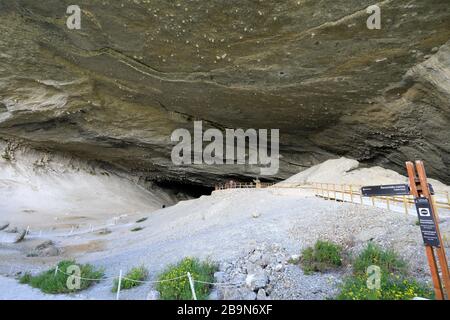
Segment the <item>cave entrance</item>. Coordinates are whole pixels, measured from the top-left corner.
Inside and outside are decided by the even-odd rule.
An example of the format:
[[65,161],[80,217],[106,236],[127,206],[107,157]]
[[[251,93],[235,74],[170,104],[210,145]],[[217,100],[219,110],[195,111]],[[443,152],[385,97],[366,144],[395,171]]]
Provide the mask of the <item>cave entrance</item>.
[[164,181],[155,182],[155,185],[167,191],[175,196],[179,200],[183,200],[195,198],[198,198],[204,195],[211,195],[212,191],[214,191],[214,187],[211,187],[200,184],[195,183],[186,181],[186,182],[164,180]]

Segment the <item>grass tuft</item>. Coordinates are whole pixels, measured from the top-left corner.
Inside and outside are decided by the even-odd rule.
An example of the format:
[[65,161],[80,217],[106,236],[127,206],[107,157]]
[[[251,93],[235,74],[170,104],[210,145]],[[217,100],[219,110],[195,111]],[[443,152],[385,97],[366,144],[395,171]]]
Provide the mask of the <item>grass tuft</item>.
[[342,266],[342,260],[341,256],[342,248],[339,246],[331,242],[318,240],[313,247],[309,247],[303,250],[301,259],[300,263],[305,274],[310,274],[314,272],[322,272],[330,270]]
[[[148,275],[148,270],[143,266],[139,266],[141,267],[136,267],[131,269],[124,277],[121,282],[121,287],[120,285],[121,290],[128,289],[141,285],[142,283],[136,281],[144,281],[147,279]],[[118,279],[114,279],[114,283],[113,285],[112,292],[117,292],[118,288]]]
[[[186,275],[189,271],[193,279],[208,282],[214,282],[214,272],[217,271],[217,266],[209,261],[202,262],[195,258],[188,257],[177,263],[179,264],[169,266],[158,278],[159,281],[173,279],[179,277],[183,277],[179,279],[171,281],[159,282],[156,287],[160,294],[162,300],[189,300],[193,299],[188,279]],[[210,285],[201,283],[195,283],[195,291],[198,299],[203,300],[207,298],[211,289]]]
[[31,287],[40,289],[44,293],[56,294],[63,293],[71,293],[83,290],[93,285],[96,281],[81,279],[79,287],[73,289],[69,289],[68,282],[73,282],[73,277],[69,279],[70,275],[66,274],[68,266],[77,265],[80,269],[80,277],[90,279],[101,279],[104,275],[103,270],[96,270],[92,265],[86,264],[78,264],[74,261],[68,260],[58,262],[58,269],[60,272],[55,273],[55,268],[43,272],[33,277],[30,273],[26,273],[21,277],[19,278],[19,282],[23,284],[29,284]]
[[406,275],[407,271],[407,264],[404,260],[399,257],[397,253],[392,250],[384,250],[378,246],[370,242],[365,249],[358,255],[353,264],[353,269],[355,274],[362,275],[366,273],[367,268],[371,265],[375,265],[380,267],[382,273],[389,274]]
[[[353,265],[353,275],[345,279],[341,286],[340,291],[336,298],[339,300],[409,300],[415,297],[421,297],[431,299],[434,297],[433,289],[407,276],[407,263],[400,258],[394,250],[384,250],[370,242],[367,246],[356,258]],[[379,282],[378,289],[375,283],[375,274],[367,275],[367,268],[372,265],[378,266],[380,271],[379,275],[377,275]]]

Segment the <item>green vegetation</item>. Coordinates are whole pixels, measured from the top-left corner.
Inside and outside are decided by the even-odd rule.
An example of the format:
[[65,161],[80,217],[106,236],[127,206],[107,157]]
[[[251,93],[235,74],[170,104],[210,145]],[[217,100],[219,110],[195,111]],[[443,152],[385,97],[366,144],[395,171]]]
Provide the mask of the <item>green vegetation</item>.
[[336,268],[342,265],[342,261],[341,254],[342,250],[341,247],[333,243],[326,241],[322,241],[318,240],[313,247],[309,247],[303,250],[301,260],[301,265],[305,274],[310,274],[313,272],[323,272],[332,269]]
[[[19,282],[23,284],[28,284],[34,288],[38,288],[45,293],[55,294],[62,293],[70,293],[84,290],[98,281],[80,279],[80,287],[73,289],[69,289],[67,282],[70,275],[67,269],[70,266],[75,265],[80,268],[80,277],[90,279],[100,279],[104,276],[104,272],[101,270],[96,270],[92,265],[86,264],[78,264],[74,261],[69,261],[61,261],[58,265],[59,272],[55,273],[55,268],[49,270],[41,273],[39,275],[33,276],[29,273],[27,273],[20,278]],[[70,274],[75,275],[75,272]]]
[[367,268],[371,265],[375,265],[380,267],[382,274],[393,274],[402,275],[402,276],[407,274],[407,266],[406,262],[399,257],[393,250],[384,250],[372,243],[369,243],[365,249],[361,252],[355,260],[353,264],[353,269],[355,274],[360,275],[365,275]]
[[143,227],[136,227],[130,230],[133,232],[135,232],[140,231],[144,229]]
[[[121,287],[120,285],[121,290],[128,289],[138,286],[142,284],[143,283],[138,281],[144,281],[147,279],[148,275],[148,270],[143,266],[139,266],[141,267],[136,267],[131,269],[124,277],[121,281]],[[117,292],[118,288],[118,279],[115,279],[114,282],[112,290],[113,292]]]
[[[407,276],[407,264],[392,250],[384,250],[370,242],[368,245],[356,258],[353,265],[353,275],[344,280],[340,292],[336,298],[340,300],[409,300],[415,297],[433,298],[434,295],[432,289]],[[366,274],[367,268],[372,265],[380,267],[379,287],[371,288],[370,284],[374,285],[373,279],[374,274],[370,275]]]
[[[187,257],[177,264],[169,266],[157,279],[164,282],[159,282],[156,288],[160,293],[162,300],[189,300],[193,299],[187,275],[189,271],[193,279],[206,282],[214,282],[214,273],[217,269],[217,266],[208,261],[204,262],[199,261],[198,259]],[[202,300],[206,299],[208,297],[210,290],[210,285],[196,282],[195,285],[195,290],[197,299]],[[178,277],[178,279],[171,281],[163,281],[166,280],[173,279]]]
[[410,300],[415,297],[422,297],[432,299],[434,296],[433,290],[427,286],[416,281],[405,277],[388,275],[390,276],[382,275],[379,289],[370,289],[367,284],[367,276],[359,276],[355,275],[346,279],[343,284],[340,292],[336,299],[341,300]]
[[143,217],[143,218],[137,220],[136,223],[141,223],[147,220],[148,218],[147,217]]

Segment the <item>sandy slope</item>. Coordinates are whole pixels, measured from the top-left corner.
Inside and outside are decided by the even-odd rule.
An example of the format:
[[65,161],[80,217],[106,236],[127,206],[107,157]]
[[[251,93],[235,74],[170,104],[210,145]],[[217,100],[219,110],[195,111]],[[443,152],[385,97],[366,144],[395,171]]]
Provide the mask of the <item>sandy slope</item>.
[[137,213],[148,212],[158,209],[164,204],[172,204],[174,200],[156,188],[152,193],[139,186],[136,182],[76,160],[47,154],[21,148],[8,153],[5,145],[0,144],[0,209],[0,221],[10,222],[11,226],[24,227],[29,226],[33,229],[45,228],[59,226],[65,227],[82,223],[87,224],[91,223],[95,225],[121,215],[132,215]]

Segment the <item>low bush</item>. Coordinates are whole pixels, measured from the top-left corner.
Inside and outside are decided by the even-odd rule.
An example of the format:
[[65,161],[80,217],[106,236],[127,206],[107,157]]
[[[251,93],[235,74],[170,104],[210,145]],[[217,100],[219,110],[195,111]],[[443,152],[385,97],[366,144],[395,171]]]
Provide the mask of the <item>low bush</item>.
[[[415,297],[421,297],[431,299],[434,297],[433,290],[426,285],[408,277],[407,270],[407,263],[402,259],[398,255],[394,250],[385,250],[370,242],[365,249],[355,258],[353,265],[353,275],[345,279],[341,286],[340,291],[336,298],[340,300],[409,300]],[[371,265],[379,267],[379,288],[373,288],[374,284],[369,285],[370,279],[366,273],[369,266]],[[376,275],[370,275],[371,278]]]
[[43,272],[35,276],[27,273],[20,278],[19,282],[23,284],[28,284],[33,287],[39,289],[45,293],[55,294],[62,293],[70,293],[80,291],[86,289],[98,281],[81,279],[79,288],[69,289],[67,282],[70,275],[67,271],[68,266],[77,265],[80,269],[80,277],[88,279],[101,279],[104,275],[103,270],[96,270],[92,265],[86,264],[78,264],[74,261],[66,261],[68,260],[58,263],[58,271],[55,275],[55,268]]
[[416,297],[421,297],[431,299],[433,299],[434,295],[433,290],[427,286],[412,279],[405,278],[398,276],[381,276],[380,289],[370,289],[367,283],[367,277],[360,275],[349,277],[342,283],[341,290],[337,297],[338,300],[410,300]]
[[[133,268],[129,271],[127,273],[121,281],[121,287],[120,285],[121,290],[128,289],[138,286],[142,284],[143,283],[139,281],[144,281],[147,279],[148,275],[148,271],[145,267],[141,266],[142,267],[137,267]],[[113,292],[117,292],[118,288],[118,284],[119,280],[115,278],[112,290]]]
[[342,261],[341,254],[342,250],[340,246],[328,241],[322,241],[318,240],[313,247],[308,247],[302,251],[302,256],[300,261],[303,271],[307,274],[314,272],[323,272],[332,269],[336,268],[342,265]]
[[[217,271],[217,266],[208,261],[202,262],[195,258],[188,257],[178,263],[178,264],[169,266],[158,278],[159,282],[156,287],[160,294],[161,299],[166,300],[189,300],[193,299],[187,275],[189,271],[193,279],[206,282],[214,282],[214,272]],[[197,299],[202,300],[206,299],[208,296],[211,288],[209,284],[195,282],[195,288]],[[176,280],[168,281],[175,278]]]
[[397,253],[392,250],[384,250],[378,246],[370,242],[365,249],[358,255],[353,264],[353,270],[355,274],[361,275],[365,275],[367,268],[371,265],[375,265],[380,267],[382,274],[388,274],[405,275],[407,272],[407,266],[406,262],[397,255]]

